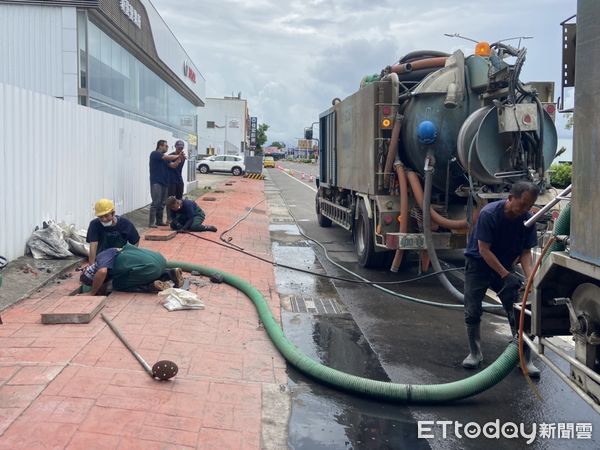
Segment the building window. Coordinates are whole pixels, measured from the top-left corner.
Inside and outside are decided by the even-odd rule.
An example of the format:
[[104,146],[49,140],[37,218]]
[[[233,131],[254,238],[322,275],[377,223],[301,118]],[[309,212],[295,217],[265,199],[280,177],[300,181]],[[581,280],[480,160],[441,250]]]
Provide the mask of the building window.
[[206,128],[215,128],[215,122],[213,121],[207,121],[206,126]]
[[176,129],[183,134],[196,133],[196,107],[144,64],[91,22],[88,22],[87,53],[88,63],[86,80],[89,91],[89,97],[94,100],[90,105],[103,105],[102,109],[110,105],[110,112],[125,111],[140,121],[140,117],[145,117],[150,121],[165,129]]

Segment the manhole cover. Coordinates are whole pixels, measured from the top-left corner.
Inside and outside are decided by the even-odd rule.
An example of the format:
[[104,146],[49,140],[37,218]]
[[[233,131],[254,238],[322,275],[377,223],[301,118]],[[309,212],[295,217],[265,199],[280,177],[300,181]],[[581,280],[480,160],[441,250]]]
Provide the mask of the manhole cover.
[[320,298],[297,296],[290,296],[289,300],[292,312],[312,314],[343,314],[345,311],[342,306],[338,304],[336,300],[327,298]]

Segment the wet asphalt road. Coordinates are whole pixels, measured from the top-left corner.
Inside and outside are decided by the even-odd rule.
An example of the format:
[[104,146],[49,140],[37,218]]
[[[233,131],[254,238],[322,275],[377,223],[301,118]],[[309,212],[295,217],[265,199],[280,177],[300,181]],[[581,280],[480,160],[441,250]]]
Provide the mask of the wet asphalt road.
[[[600,448],[600,417],[550,371],[538,362],[543,377],[536,383],[543,400],[537,399],[517,369],[495,387],[473,398],[446,405],[402,406],[355,397],[330,389],[290,369],[292,412],[289,425],[289,447],[297,449],[366,448],[483,448]],[[427,384],[452,382],[471,375],[460,364],[467,351],[462,311],[425,306],[396,298],[367,286],[329,280],[284,269],[277,269],[277,288],[284,302],[290,305],[282,314],[285,334],[308,355],[331,367],[353,374],[375,379],[400,383]],[[361,269],[356,263],[351,235],[340,227],[320,228],[315,220],[313,190],[278,170],[270,168],[265,186],[272,217],[273,254],[277,261],[321,273],[351,277],[327,261],[322,250],[299,234],[296,224],[308,235],[324,244],[334,260],[367,278],[379,281],[411,278],[417,275],[415,261],[398,274]],[[433,426],[434,438],[418,439],[416,421],[455,421],[464,424],[472,421],[481,425],[498,420],[501,425],[510,422],[524,425],[528,434],[534,425],[555,424],[554,439],[539,437],[529,446],[524,439],[460,438],[451,429],[443,439],[441,426]],[[486,367],[504,350],[509,339],[506,318],[485,314],[482,326],[482,348]],[[452,303],[451,298],[436,280],[430,279],[390,288],[404,294],[431,300]],[[562,422],[567,429],[577,423],[592,423],[592,440],[557,438]],[[460,265],[455,253],[445,256]],[[287,212],[288,208],[297,220],[295,224]]]

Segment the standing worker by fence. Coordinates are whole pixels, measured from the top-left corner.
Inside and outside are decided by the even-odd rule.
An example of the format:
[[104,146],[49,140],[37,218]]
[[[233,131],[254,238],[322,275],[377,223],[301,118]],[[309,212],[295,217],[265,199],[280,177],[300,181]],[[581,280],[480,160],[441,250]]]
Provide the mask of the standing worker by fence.
[[182,150],[180,154],[167,155],[168,145],[166,140],[159,140],[155,150],[150,153],[149,163],[151,194],[152,202],[150,207],[149,224],[150,228],[167,225],[163,220],[163,214],[168,194],[169,180],[169,168],[176,168],[175,161],[181,158],[185,158],[185,154]]
[[186,157],[183,151],[185,143],[181,140],[175,142],[175,152],[169,154],[170,156],[177,155],[178,159],[169,164],[169,185],[168,196],[173,196],[180,200],[183,198],[184,183],[182,175],[182,170]]

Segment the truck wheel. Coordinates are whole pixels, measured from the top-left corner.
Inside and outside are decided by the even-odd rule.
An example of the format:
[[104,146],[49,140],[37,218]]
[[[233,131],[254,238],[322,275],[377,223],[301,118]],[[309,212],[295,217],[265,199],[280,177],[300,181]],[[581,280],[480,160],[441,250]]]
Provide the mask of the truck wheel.
[[364,201],[360,200],[358,207],[358,216],[354,223],[355,250],[359,263],[361,267],[370,268],[380,267],[382,264],[387,252],[377,253],[375,252],[373,220],[369,219],[366,207]]
[[319,203],[319,199],[318,194],[315,199],[315,204],[317,219],[319,226],[322,227],[326,228],[331,226],[332,224],[332,220],[322,215],[320,211]]

